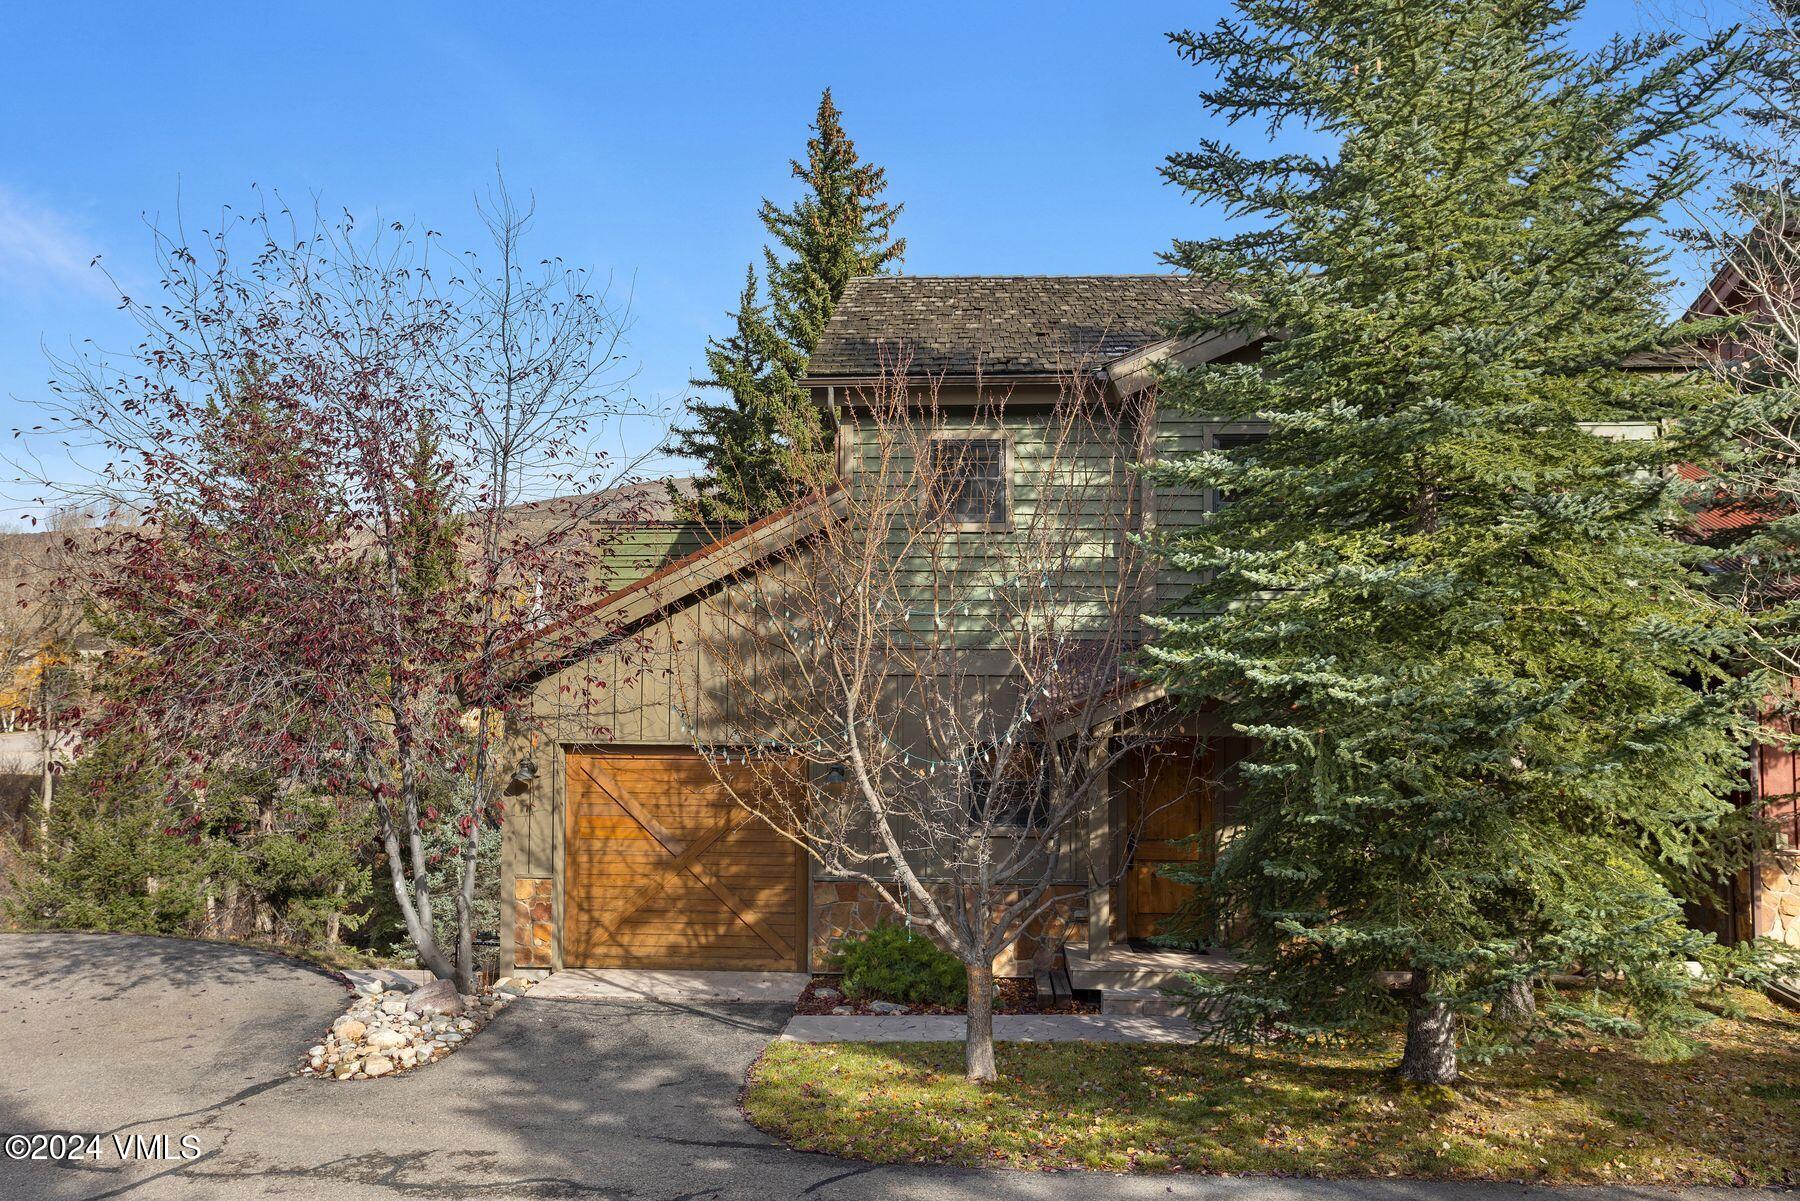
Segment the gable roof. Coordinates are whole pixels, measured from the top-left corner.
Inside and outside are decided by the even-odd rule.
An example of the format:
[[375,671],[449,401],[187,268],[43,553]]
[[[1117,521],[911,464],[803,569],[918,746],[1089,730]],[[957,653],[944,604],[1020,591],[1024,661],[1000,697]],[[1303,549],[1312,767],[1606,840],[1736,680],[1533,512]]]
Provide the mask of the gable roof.
[[1056,376],[1077,368],[1096,369],[1108,361],[1169,338],[1172,322],[1191,309],[1222,312],[1228,307],[1225,286],[1187,275],[1028,276],[869,276],[851,280],[810,358],[809,382],[874,377],[904,354],[913,372],[946,377]]

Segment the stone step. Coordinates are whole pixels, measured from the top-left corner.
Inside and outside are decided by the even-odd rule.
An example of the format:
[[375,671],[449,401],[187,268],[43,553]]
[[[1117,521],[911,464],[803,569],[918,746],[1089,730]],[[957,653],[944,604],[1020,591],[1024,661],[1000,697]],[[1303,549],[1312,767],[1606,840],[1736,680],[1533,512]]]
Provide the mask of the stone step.
[[1126,947],[1108,947],[1094,954],[1072,947],[1066,953],[1070,982],[1075,989],[1154,992],[1178,986],[1185,974],[1222,975],[1235,969],[1236,959],[1226,953],[1216,952],[1210,955],[1161,949],[1136,950]]
[[1101,1013],[1108,1015],[1131,1015],[1165,1017],[1181,1017],[1185,1015],[1174,999],[1160,990],[1146,989],[1106,989],[1101,992]]
[[1072,966],[1069,973],[1072,986],[1077,989],[1132,991],[1154,991],[1179,985],[1184,972],[1164,967],[1094,967],[1076,968]]

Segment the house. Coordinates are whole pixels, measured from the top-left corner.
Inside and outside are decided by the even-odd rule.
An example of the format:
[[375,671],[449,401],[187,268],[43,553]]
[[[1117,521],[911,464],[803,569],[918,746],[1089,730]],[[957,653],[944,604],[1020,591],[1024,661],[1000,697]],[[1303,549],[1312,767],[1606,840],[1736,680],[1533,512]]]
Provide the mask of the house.
[[[533,767],[508,800],[501,887],[513,910],[502,930],[502,968],[614,967],[812,970],[838,936],[883,916],[865,886],[825,874],[793,845],[758,822],[745,820],[694,744],[716,745],[726,715],[710,713],[702,682],[718,676],[696,634],[757,573],[815,531],[817,515],[803,504],[729,534],[610,594],[587,616],[593,640],[530,679],[539,743],[527,751]],[[1183,276],[1083,277],[869,277],[851,283],[813,356],[807,384],[823,411],[837,415],[840,472],[853,477],[865,400],[903,359],[910,378],[932,380],[939,421],[994,453],[971,456],[1000,474],[1005,505],[1039,460],[1040,414],[1077,375],[1104,397],[1128,398],[1152,388],[1157,361],[1199,362],[1257,353],[1249,338],[1170,339],[1167,324],[1189,308],[1223,306],[1221,289]],[[1060,908],[1000,969],[1023,973],[1060,945],[1078,952],[1153,934],[1182,900],[1183,890],[1158,874],[1161,863],[1197,853],[1184,840],[1205,830],[1229,804],[1220,779],[1244,743],[1202,715],[1175,716],[1152,690],[1140,689],[1120,704],[1156,744],[1114,775],[1075,831],[1076,848],[1056,882]],[[1164,452],[1231,444],[1256,430],[1165,414],[1153,434]],[[1142,524],[1182,523],[1217,497],[1155,494],[1142,506]],[[1156,604],[1182,592],[1179,578],[1158,581]]]
[[[539,742],[525,752],[533,767],[508,800],[501,891],[512,909],[501,930],[503,970],[596,967],[816,970],[836,938],[884,916],[865,885],[829,875],[777,832],[743,815],[695,744],[719,745],[731,702],[703,686],[721,674],[697,635],[761,572],[817,531],[820,514],[804,504],[720,537],[607,596],[588,615],[592,638],[530,678]],[[1154,387],[1156,363],[1250,361],[1260,352],[1254,339],[1237,335],[1172,339],[1168,323],[1186,310],[1222,307],[1221,289],[1186,276],[872,277],[852,281],[812,357],[807,384],[819,406],[838,420],[839,475],[855,478],[868,400],[904,361],[908,377],[932,379],[937,421],[960,437],[986,444],[971,460],[996,473],[995,503],[1014,504],[1014,486],[1031,480],[1038,450],[1034,420],[1078,374],[1102,397],[1122,401]],[[1055,881],[1060,907],[998,970],[1026,973],[1060,948],[1084,958],[1156,933],[1185,895],[1158,871],[1167,861],[1197,855],[1192,837],[1214,831],[1229,817],[1226,769],[1246,745],[1204,713],[1176,713],[1149,687],[1125,696],[1120,713],[1150,745],[1114,770],[1074,831],[1075,851]],[[1160,454],[1239,445],[1258,429],[1158,411],[1151,435]],[[1221,501],[1217,496],[1146,491],[1132,519],[1142,527],[1183,525]],[[1186,581],[1164,572],[1153,589],[1156,606],[1178,598]],[[1594,431],[1616,437],[1655,437],[1654,425],[1623,425]],[[755,787],[754,768],[747,763],[720,770],[745,773],[733,787]],[[1006,398],[998,417],[988,406],[996,394]]]

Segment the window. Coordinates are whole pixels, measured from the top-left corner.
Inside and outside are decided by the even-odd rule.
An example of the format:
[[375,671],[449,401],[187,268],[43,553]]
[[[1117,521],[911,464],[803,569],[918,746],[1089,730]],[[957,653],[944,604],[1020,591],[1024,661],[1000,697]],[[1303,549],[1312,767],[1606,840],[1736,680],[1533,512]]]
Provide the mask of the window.
[[946,522],[965,528],[1005,528],[1010,518],[1006,441],[1002,438],[973,438],[947,437],[933,440],[929,445],[928,477],[933,494],[931,500]]
[[988,771],[973,769],[969,776],[971,817],[978,822],[987,817],[995,826],[1030,829],[1040,824],[1050,801],[1052,791],[1051,764],[1034,751],[1022,751],[1016,753],[997,783]]
[[[1213,437],[1213,449],[1226,452],[1258,444],[1266,440],[1268,435],[1264,432],[1232,432],[1230,433],[1216,433]],[[1224,508],[1230,503],[1230,498],[1226,490],[1215,490],[1213,508],[1215,512]]]

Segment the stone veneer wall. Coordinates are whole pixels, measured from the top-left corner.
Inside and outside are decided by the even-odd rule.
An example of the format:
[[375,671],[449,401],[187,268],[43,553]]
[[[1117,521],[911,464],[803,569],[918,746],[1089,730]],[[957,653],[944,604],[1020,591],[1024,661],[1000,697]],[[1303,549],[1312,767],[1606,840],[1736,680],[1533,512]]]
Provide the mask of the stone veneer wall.
[[[859,882],[819,880],[812,883],[811,961],[814,970],[825,970],[835,945],[844,935],[864,932],[881,922],[897,923],[896,914],[866,885]],[[1057,888],[1061,903],[1024,934],[995,966],[1000,976],[1029,976],[1048,964],[1048,958],[1060,942],[1085,947],[1087,938],[1087,895],[1077,884]]]
[[1756,890],[1756,935],[1766,935],[1791,946],[1800,947],[1800,850],[1765,852],[1752,872],[1752,883]]
[[514,882],[513,925],[514,966],[518,968],[548,968],[552,966],[554,931],[554,882],[552,878],[519,877]]

